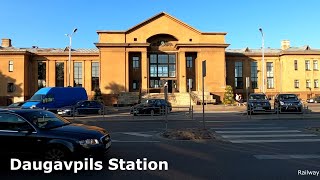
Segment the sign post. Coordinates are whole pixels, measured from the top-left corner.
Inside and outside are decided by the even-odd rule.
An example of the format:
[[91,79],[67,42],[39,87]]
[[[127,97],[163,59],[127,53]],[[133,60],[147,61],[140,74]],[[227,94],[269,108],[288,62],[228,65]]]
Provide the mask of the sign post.
[[[249,107],[250,113],[251,116],[251,106],[248,104],[249,100],[249,92],[250,82],[250,78],[248,77],[246,77],[246,95],[247,99],[246,97],[247,101],[247,110]],[[248,110],[247,113],[248,115]]]
[[202,112],[203,110],[202,115],[203,125],[203,129],[205,129],[205,125],[204,110],[204,77],[206,77],[206,60],[205,60],[203,61],[202,62]]

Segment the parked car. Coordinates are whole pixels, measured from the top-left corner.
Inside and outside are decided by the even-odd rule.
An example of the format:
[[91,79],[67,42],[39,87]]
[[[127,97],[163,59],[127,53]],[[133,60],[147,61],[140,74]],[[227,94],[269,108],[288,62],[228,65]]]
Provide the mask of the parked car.
[[1,153],[28,154],[42,155],[45,159],[54,160],[68,159],[73,157],[97,155],[104,155],[111,146],[111,138],[107,131],[98,127],[72,123],[65,119],[51,112],[40,109],[12,109],[8,110],[0,110],[0,140],[2,144],[0,149]]
[[303,109],[303,105],[299,98],[294,94],[279,94],[275,96],[274,107],[277,111],[281,112],[290,111],[297,112],[301,112],[302,114]]
[[104,110],[104,105],[101,103],[97,101],[79,101],[79,102],[72,106],[68,106],[60,108],[57,111],[58,114],[64,116],[70,116],[84,114],[103,114]]
[[13,103],[8,106],[8,108],[21,108],[21,107],[25,102],[26,101],[23,101],[19,102]]
[[168,113],[170,113],[172,110],[172,104],[164,99],[147,99],[145,100],[139,104],[134,105],[131,109],[130,113],[135,115],[142,114],[148,114],[152,115],[157,114],[164,114],[165,112],[165,107],[169,108],[168,109]]
[[271,105],[269,101],[271,99],[268,99],[266,95],[262,93],[253,93],[249,95],[248,100],[247,106],[247,110],[252,113],[257,112],[263,112],[270,111],[271,109]]
[[54,112],[59,108],[76,104],[79,101],[84,100],[88,100],[88,97],[85,89],[81,87],[45,87],[47,88],[42,88],[35,93],[26,103],[22,105],[22,108],[39,108],[49,110]]
[[320,103],[320,96],[314,96],[316,97],[309,98],[305,101],[308,103]]

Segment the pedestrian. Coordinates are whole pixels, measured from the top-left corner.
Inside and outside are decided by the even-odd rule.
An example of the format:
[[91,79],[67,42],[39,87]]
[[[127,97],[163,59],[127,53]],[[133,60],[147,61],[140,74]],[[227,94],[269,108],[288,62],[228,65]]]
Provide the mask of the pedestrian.
[[244,105],[243,102],[244,102],[241,94],[239,96],[239,106]]

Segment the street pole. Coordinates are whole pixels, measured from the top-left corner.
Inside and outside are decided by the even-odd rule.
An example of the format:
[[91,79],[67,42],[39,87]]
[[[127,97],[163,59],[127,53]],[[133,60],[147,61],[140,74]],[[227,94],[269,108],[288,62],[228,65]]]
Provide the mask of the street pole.
[[71,87],[70,83],[71,81],[71,57],[72,41],[72,36],[77,30],[77,28],[75,28],[71,34],[66,34],[67,37],[69,37],[69,49],[68,47],[69,51],[68,64],[68,87]]
[[259,28],[260,33],[261,31],[262,39],[262,91],[265,95],[265,67],[264,52],[264,34],[262,28]]

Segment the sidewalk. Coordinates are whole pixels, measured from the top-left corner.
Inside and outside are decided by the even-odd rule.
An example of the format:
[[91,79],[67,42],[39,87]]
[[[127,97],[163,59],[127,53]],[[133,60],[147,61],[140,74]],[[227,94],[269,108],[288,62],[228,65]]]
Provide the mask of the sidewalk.
[[[223,105],[216,105],[208,104],[204,106],[205,110],[205,111],[209,111],[224,112],[242,112],[246,111],[246,106],[228,106],[221,104]],[[202,113],[202,105],[194,105],[193,108],[194,112],[196,112],[201,111]]]

